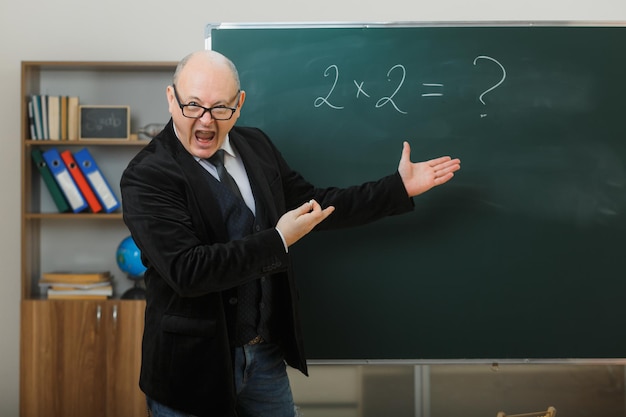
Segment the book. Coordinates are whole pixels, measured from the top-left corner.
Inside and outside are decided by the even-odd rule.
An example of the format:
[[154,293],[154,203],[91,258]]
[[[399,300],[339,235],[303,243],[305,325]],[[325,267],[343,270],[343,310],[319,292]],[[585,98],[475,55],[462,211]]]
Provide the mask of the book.
[[105,287],[111,286],[110,280],[106,280],[106,281],[90,283],[76,283],[54,282],[40,281],[39,285],[42,289],[65,290],[89,290],[98,288],[101,289]]
[[59,212],[62,213],[70,211],[70,207],[64,196],[63,192],[50,171],[40,149],[34,148],[31,151],[32,158],[35,166],[39,172],[43,181],[51,196]]
[[92,298],[104,299],[113,295],[113,286],[109,282],[108,285],[84,287],[83,288],[77,287],[72,288],[59,286],[60,285],[44,286],[43,288],[49,298],[55,299],[56,298],[70,298],[83,299],[87,298],[94,299]]
[[79,115],[78,111],[79,107],[79,98],[76,96],[68,96],[67,122],[68,136],[67,140],[78,140],[79,122]]
[[99,286],[83,286],[65,287],[58,284],[54,285],[48,286],[47,285],[48,291],[53,291],[60,294],[63,293],[69,294],[73,293],[77,294],[82,293],[98,294],[107,295],[112,295],[113,288],[111,284]]
[[35,126],[34,121],[34,113],[32,97],[31,99],[30,97],[27,105],[28,107],[28,123],[30,139],[33,140],[37,139],[36,136]]
[[47,98],[48,122],[48,140],[60,140],[61,136],[60,131],[60,96],[50,95]]
[[47,294],[48,298],[74,298],[78,299],[85,298],[100,298],[104,299],[113,295],[112,277],[108,271],[80,272],[72,272],[58,271],[56,272],[47,272],[42,274],[42,278],[39,281],[39,285],[43,294]]
[[112,285],[106,285],[104,286],[99,286],[87,288],[65,288],[52,286],[47,288],[47,296],[52,299],[59,298],[106,298],[113,295],[113,289]]
[[74,158],[80,168],[91,186],[107,214],[119,208],[120,204],[111,187],[102,173],[88,149],[89,148],[84,148],[74,154]]
[[60,283],[83,284],[103,282],[109,282],[111,279],[111,275],[109,271],[89,271],[83,272],[61,271],[52,271],[48,272],[44,272],[40,281],[40,283]]
[[63,193],[73,212],[77,213],[87,208],[87,203],[86,201],[65,165],[57,149],[55,148],[51,148],[41,153],[49,169]]
[[71,175],[83,196],[92,212],[95,213],[102,211],[102,206],[77,164],[72,154],[69,150],[61,151],[61,157]]
[[60,140],[68,140],[68,96],[61,96],[60,102],[61,106],[60,111],[60,124],[61,122],[60,131]]
[[47,294],[48,299],[79,300],[105,300],[109,298],[109,295],[89,294],[60,294],[53,292]]
[[103,293],[112,291],[112,285],[111,281],[106,281],[99,283],[84,284],[78,283],[58,283],[42,281],[39,282],[39,286],[44,293],[48,291],[62,292],[88,293]]
[[45,140],[49,139],[48,120],[48,95],[40,95],[39,100],[41,108],[41,117],[42,135],[40,139],[44,139]]
[[33,116],[35,128],[35,137],[32,138],[38,140],[44,139],[43,138],[42,118],[41,113],[41,99],[39,95],[32,95],[31,100],[33,104]]

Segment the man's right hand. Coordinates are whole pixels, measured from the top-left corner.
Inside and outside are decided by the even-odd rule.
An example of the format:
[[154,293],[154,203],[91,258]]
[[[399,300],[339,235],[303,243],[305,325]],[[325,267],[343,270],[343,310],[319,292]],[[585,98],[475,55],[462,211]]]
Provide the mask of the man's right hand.
[[310,200],[299,207],[284,214],[279,220],[276,227],[282,235],[288,247],[295,243],[307,234],[318,224],[327,218],[334,210],[334,206],[330,206],[324,209],[314,200]]

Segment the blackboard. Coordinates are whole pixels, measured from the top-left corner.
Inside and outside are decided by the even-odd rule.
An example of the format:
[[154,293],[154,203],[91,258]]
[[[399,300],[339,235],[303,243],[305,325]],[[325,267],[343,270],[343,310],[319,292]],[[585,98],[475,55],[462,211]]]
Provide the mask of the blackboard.
[[79,107],[79,139],[128,139],[130,135],[130,106],[90,106],[84,105]]
[[237,66],[247,97],[239,124],[261,127],[271,136],[291,165],[318,186],[349,185],[377,178],[396,170],[403,139],[411,143],[413,161],[448,154],[462,159],[462,169],[452,182],[415,199],[416,211],[356,229],[314,233],[292,247],[299,286],[308,358],[323,360],[405,360],[617,358],[626,356],[626,52],[626,30],[623,26],[521,25],[503,26],[437,26],[271,27],[212,27],[209,32],[212,48],[230,57]]

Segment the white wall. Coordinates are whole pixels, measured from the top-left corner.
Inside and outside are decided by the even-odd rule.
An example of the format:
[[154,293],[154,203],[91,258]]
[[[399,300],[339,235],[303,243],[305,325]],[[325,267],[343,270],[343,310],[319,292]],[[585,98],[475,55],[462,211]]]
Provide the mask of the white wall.
[[335,21],[348,22],[453,21],[626,21],[626,0],[557,0],[550,2],[543,0],[514,1],[510,0],[440,0],[431,2],[399,0],[363,0],[359,2],[335,0],[320,0],[313,2],[299,2],[291,0],[270,0],[264,3],[253,0],[228,1],[186,0],[175,2],[163,0],[112,0],[104,2],[87,2],[83,0],[33,0],[24,2],[0,0],[0,76],[4,100],[0,100],[0,118],[2,129],[0,161],[0,329],[0,415],[7,417],[17,416],[19,405],[19,360],[20,184],[19,139],[20,61],[25,60],[177,60],[189,52],[204,47],[204,26],[210,22],[311,22]]

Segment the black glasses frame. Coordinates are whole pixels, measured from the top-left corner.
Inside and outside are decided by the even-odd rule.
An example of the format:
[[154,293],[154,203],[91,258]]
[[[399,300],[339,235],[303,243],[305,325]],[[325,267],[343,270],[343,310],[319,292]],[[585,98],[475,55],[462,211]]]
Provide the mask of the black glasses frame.
[[[175,97],[183,115],[185,117],[193,119],[199,119],[203,117],[206,112],[208,112],[213,120],[230,120],[234,114],[237,109],[239,102],[239,97],[236,104],[234,108],[223,105],[220,105],[208,108],[197,104],[182,104],[178,95],[177,90],[175,84],[172,84],[175,96]],[[198,116],[190,116],[186,115],[184,109],[187,107],[202,108],[203,112]],[[223,110],[227,109],[231,111],[230,116],[226,118],[222,117],[214,117],[212,110],[219,109]],[[238,97],[241,91],[242,90],[238,90],[237,95]]]

